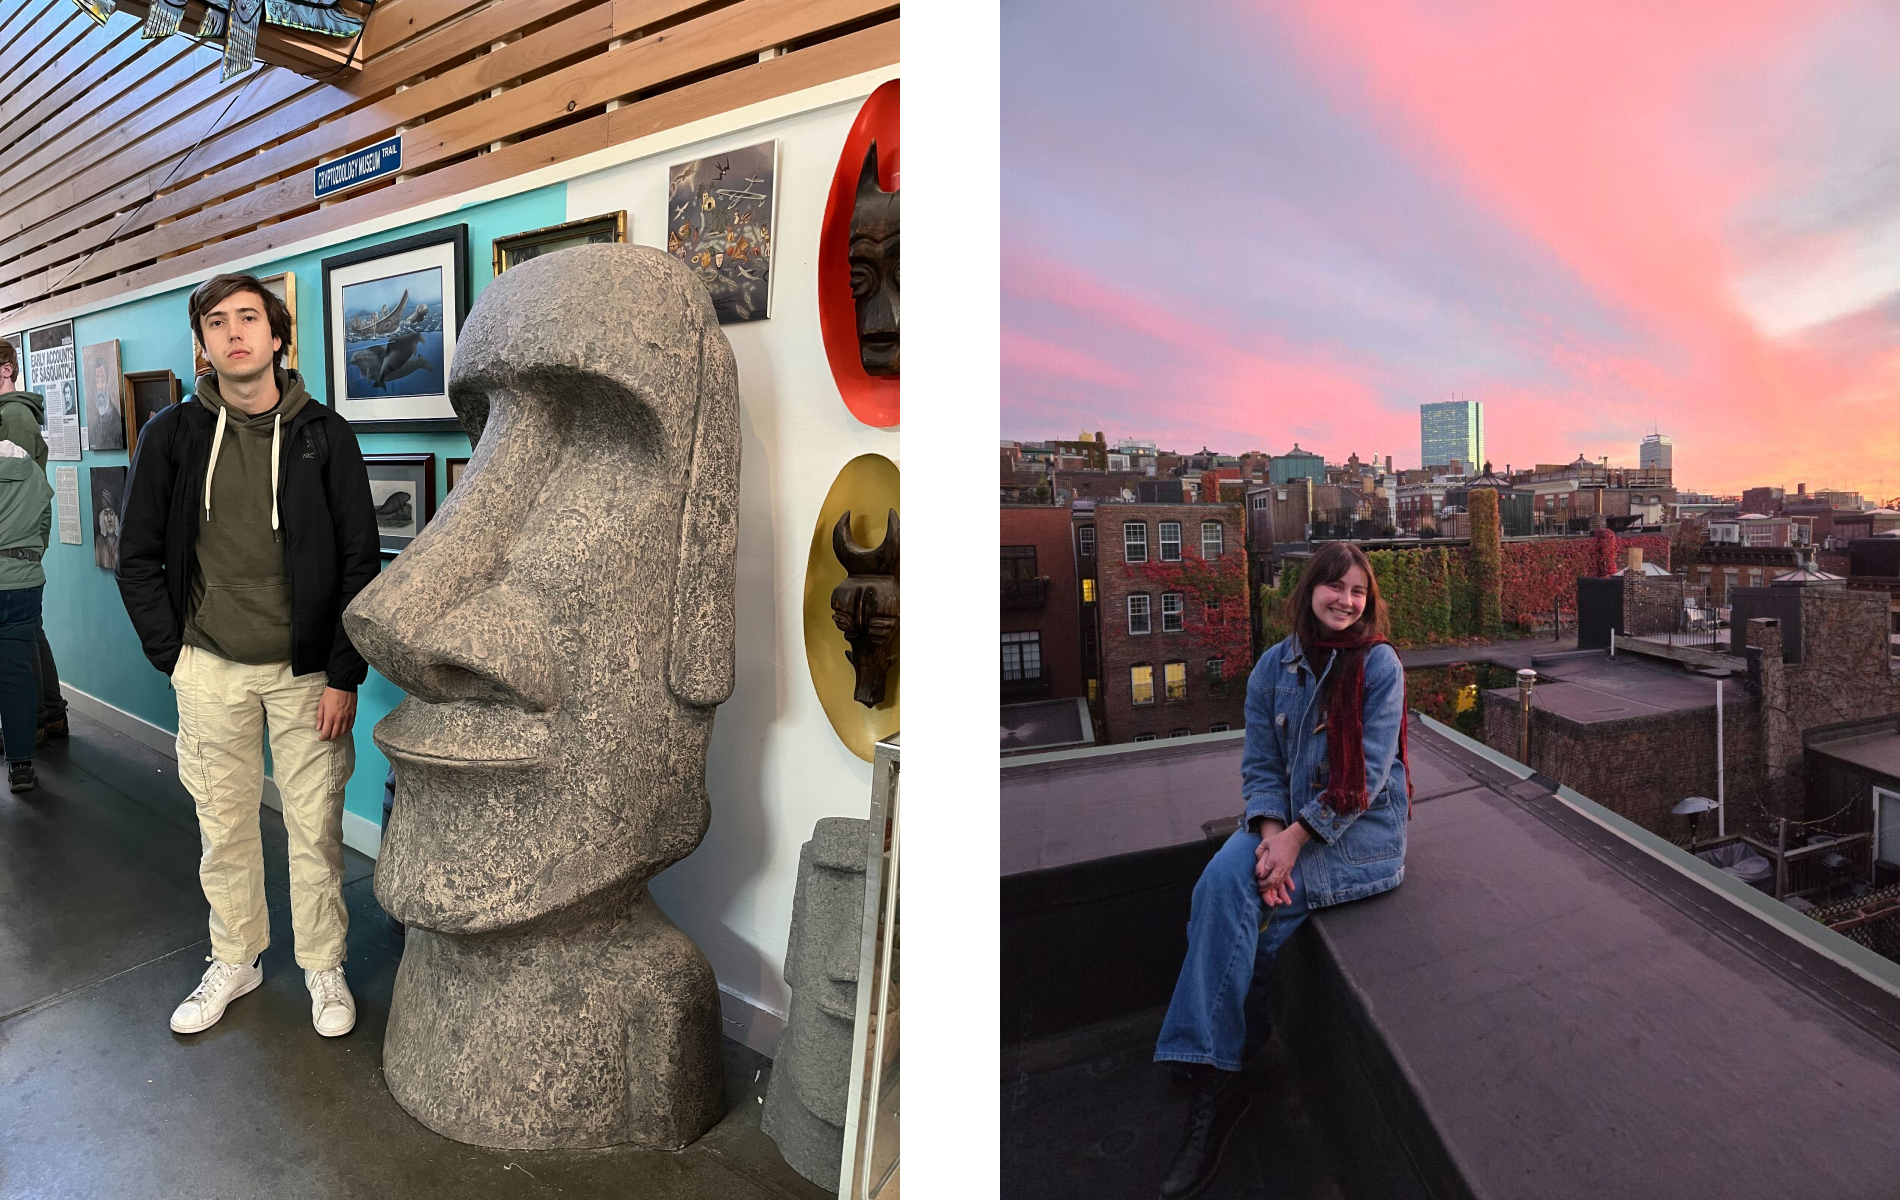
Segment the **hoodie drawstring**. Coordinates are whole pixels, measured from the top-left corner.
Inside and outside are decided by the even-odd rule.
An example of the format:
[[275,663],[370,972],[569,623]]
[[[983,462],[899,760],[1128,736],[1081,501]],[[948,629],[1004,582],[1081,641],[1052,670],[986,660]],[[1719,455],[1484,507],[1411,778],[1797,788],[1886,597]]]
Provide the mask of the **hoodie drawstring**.
[[278,495],[280,440],[282,417],[281,410],[274,418],[271,459],[272,503],[271,526],[274,533],[279,529]]
[[218,460],[227,422],[228,410],[220,406],[208,468],[204,492],[204,513],[207,520],[211,518],[211,500],[212,480]]

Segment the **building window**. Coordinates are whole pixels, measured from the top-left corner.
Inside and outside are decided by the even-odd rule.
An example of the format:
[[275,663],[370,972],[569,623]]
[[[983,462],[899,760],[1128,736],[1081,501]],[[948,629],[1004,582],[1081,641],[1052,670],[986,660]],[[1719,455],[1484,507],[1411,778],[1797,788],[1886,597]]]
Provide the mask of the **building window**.
[[1148,561],[1147,526],[1142,522],[1126,522],[1123,526],[1124,548],[1124,560],[1129,563],[1142,563]]
[[1092,577],[1084,576],[1081,581],[1081,595],[1083,604],[1095,604],[1097,600],[1097,581]]
[[1164,677],[1167,701],[1186,701],[1187,695],[1186,662],[1176,661],[1165,664]]
[[1176,738],[1192,736],[1193,732],[1191,728],[1179,728],[1170,732],[1169,737]]
[[1078,543],[1079,553],[1083,556],[1093,556],[1096,552],[1096,534],[1094,525],[1085,525],[1078,528]]
[[1150,733],[1137,735],[1132,740],[1137,743],[1144,742],[1150,742],[1158,740],[1158,735]]
[[1230,731],[1231,727],[1228,723],[1216,723],[1210,727],[1210,733],[1217,733]]
[[1184,627],[1184,607],[1182,595],[1178,593],[1163,593],[1161,597],[1162,632],[1181,632]]
[[1006,632],[1001,635],[1002,678],[1005,682],[1035,680],[1041,678],[1040,635],[1037,631]]
[[1268,497],[1264,492],[1251,497],[1251,509],[1257,511],[1265,510],[1268,506]]
[[1081,623],[1080,634],[1080,648],[1085,663],[1095,663],[1098,657],[1097,628],[1093,620],[1085,620]]
[[1225,682],[1225,658],[1212,658],[1207,660],[1207,678],[1210,691],[1218,694],[1224,690]]
[[1154,688],[1153,669],[1151,665],[1141,664],[1130,667],[1132,704],[1136,706],[1145,706],[1154,704]]
[[1181,561],[1181,526],[1179,522],[1165,521],[1159,523],[1159,560],[1165,562]]
[[1032,581],[1037,578],[1036,546],[1001,546],[1001,571],[1003,583]]
[[1215,598],[1204,601],[1204,617],[1209,628],[1223,627],[1225,623],[1225,617],[1223,602],[1220,598]]
[[1758,587],[1762,586],[1763,580],[1763,571],[1758,568],[1752,568],[1748,570],[1749,586],[1754,587]]
[[1202,557],[1209,561],[1220,559],[1224,552],[1224,526],[1218,522],[1202,522],[1201,529]]
[[1087,699],[1091,702],[1095,702],[1099,700],[1100,688],[1100,682],[1098,678],[1091,677],[1086,681],[1087,685]]
[[1151,598],[1143,592],[1129,595],[1127,600],[1128,620],[1128,631],[1130,635],[1145,635],[1151,633]]

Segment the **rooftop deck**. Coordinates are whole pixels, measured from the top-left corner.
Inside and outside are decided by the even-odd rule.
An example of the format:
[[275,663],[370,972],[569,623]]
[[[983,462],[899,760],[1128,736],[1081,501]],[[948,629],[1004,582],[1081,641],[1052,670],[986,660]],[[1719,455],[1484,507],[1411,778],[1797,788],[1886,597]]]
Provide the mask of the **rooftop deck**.
[[[1319,913],[1287,947],[1275,979],[1280,1019],[1257,1086],[1268,1101],[1213,1194],[1333,1196],[1765,1197],[1890,1195],[1900,1162],[1889,1114],[1900,1102],[1900,968],[1568,791],[1419,716],[1410,741],[1419,781],[1405,884],[1391,893]],[[1180,958],[1189,888],[1213,847],[1199,832],[1206,813],[1238,813],[1238,738],[1128,758],[1122,771],[1109,749],[1078,757],[1066,778],[1057,756],[1003,768],[1004,859],[1005,1196],[1150,1196],[1180,1128],[1181,1102],[1146,1056]],[[1584,673],[1571,681],[1639,711],[1651,702]],[[1054,825],[1102,831],[1047,841]],[[1011,844],[1035,829],[1033,852]]]

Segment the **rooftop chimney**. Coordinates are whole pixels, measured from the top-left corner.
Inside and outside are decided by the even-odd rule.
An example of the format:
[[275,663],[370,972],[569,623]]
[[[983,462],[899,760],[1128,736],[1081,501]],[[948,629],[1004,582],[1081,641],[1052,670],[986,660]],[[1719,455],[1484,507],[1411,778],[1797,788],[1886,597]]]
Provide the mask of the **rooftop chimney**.
[[1630,547],[1628,551],[1628,572],[1634,575],[1642,575],[1643,551],[1641,547]]

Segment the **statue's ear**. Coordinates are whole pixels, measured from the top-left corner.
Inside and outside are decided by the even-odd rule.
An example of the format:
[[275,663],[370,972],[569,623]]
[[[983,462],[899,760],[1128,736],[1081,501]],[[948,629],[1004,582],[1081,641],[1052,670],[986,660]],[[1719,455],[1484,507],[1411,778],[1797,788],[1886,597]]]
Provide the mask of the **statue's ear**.
[[857,187],[857,195],[861,197],[881,195],[882,191],[879,181],[878,168],[877,144],[874,138],[870,143],[864,158]]
[[696,416],[678,538],[678,551],[667,659],[668,690],[682,703],[700,707],[714,707],[729,698],[734,685],[734,604],[740,448],[736,367],[728,342],[715,323],[701,331]]

